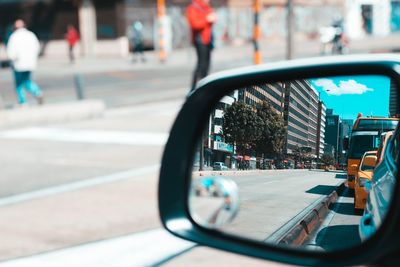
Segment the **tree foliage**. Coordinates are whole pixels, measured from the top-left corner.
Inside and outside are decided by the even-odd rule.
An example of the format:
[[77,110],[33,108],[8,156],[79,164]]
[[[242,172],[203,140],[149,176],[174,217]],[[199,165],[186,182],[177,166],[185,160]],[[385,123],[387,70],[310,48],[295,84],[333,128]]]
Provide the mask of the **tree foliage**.
[[247,149],[255,150],[259,155],[263,154],[268,157],[278,156],[279,157],[283,152],[286,130],[285,130],[283,118],[274,110],[269,102],[265,101],[255,106],[251,106],[242,102],[236,102],[227,108],[224,113],[222,131],[226,142],[236,146],[238,153],[242,153]]
[[321,161],[325,164],[329,165],[333,165],[335,162],[335,160],[333,156],[329,154],[323,154],[321,157]]
[[260,124],[261,131],[261,135],[259,141],[258,139],[256,145],[259,153],[262,153],[269,157],[279,156],[282,155],[285,143],[285,139],[286,131],[283,119],[281,115],[275,112],[273,108],[269,102],[263,100],[257,107],[257,114],[261,121],[261,126]]
[[312,159],[312,155],[310,151],[307,151],[306,147],[302,147],[296,146],[296,147],[293,151],[293,155],[295,160],[299,162],[307,161]]
[[225,110],[223,120],[223,133],[226,142],[236,146],[239,153],[240,152],[244,152],[245,149],[253,149],[255,142],[259,139],[261,134],[260,127],[261,122],[256,113],[253,107],[244,103],[240,102],[235,102]]

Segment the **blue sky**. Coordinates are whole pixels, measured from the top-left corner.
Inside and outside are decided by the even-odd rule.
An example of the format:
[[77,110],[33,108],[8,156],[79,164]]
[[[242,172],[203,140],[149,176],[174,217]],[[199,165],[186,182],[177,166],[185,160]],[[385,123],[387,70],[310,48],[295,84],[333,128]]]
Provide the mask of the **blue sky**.
[[344,119],[355,119],[360,111],[365,116],[373,115],[374,116],[388,116],[389,110],[390,78],[385,76],[371,75],[360,75],[358,76],[342,76],[323,78],[313,79],[309,80],[314,88],[321,93],[320,96],[327,108],[332,108],[335,114]]

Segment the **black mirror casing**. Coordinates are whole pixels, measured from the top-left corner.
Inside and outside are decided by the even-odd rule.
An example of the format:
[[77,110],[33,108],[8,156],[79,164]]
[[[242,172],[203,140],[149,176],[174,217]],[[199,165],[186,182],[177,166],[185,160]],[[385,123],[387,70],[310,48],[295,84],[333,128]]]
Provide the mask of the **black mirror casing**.
[[163,157],[160,175],[159,188],[159,210],[161,219],[165,228],[175,235],[208,246],[250,256],[297,265],[316,266],[337,266],[367,264],[379,264],[389,260],[397,260],[393,257],[390,259],[385,256],[394,254],[400,247],[400,187],[396,186],[392,203],[385,221],[373,237],[357,247],[335,252],[305,251],[275,246],[226,234],[219,231],[204,228],[195,223],[189,214],[188,197],[194,152],[204,126],[214,105],[225,95],[233,90],[256,84],[277,82],[279,81],[321,77],[355,75],[385,75],[391,77],[399,89],[400,75],[400,57],[393,55],[376,55],[329,57],[292,61],[245,68],[224,72],[210,76],[200,82],[196,90],[190,94],[178,115],[170,133]]

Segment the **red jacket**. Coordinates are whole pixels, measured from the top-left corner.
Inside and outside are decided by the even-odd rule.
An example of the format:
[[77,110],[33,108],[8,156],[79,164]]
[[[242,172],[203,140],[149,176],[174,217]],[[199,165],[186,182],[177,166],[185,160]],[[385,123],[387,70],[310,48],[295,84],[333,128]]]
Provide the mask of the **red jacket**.
[[74,46],[79,40],[79,35],[77,31],[78,30],[76,30],[72,28],[70,29],[68,29],[66,35],[65,34],[65,39],[66,39],[69,45]]
[[206,18],[209,14],[214,12],[212,8],[207,4],[201,0],[193,0],[191,4],[188,7],[186,12],[188,21],[192,32],[192,42],[194,42],[194,37],[198,34],[200,34],[201,38],[203,44],[207,45],[211,43],[212,27],[212,23],[209,23]]

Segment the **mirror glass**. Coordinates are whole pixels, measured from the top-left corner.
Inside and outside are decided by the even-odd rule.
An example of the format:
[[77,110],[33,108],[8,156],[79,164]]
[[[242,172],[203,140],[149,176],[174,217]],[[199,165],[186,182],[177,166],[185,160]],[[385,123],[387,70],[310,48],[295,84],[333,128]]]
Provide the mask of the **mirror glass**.
[[388,77],[379,75],[358,75],[354,76],[326,77],[256,84],[233,91],[219,101],[211,112],[194,157],[193,170],[189,202],[190,215],[199,225],[234,235],[267,243],[311,250],[334,251],[358,245],[375,233],[382,222],[389,206],[396,178],[391,176],[393,164],[384,164],[389,160],[398,160],[397,131],[399,109],[396,84]]

